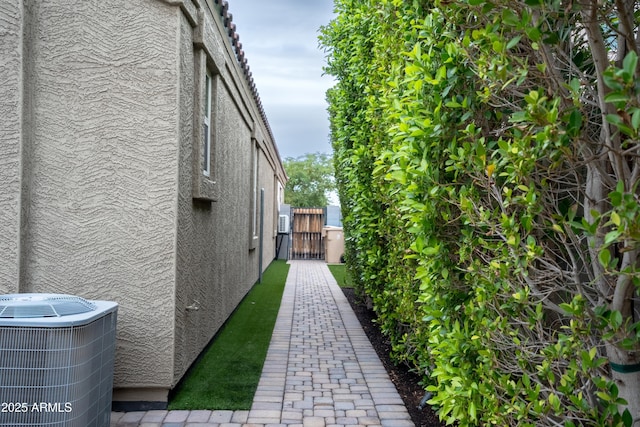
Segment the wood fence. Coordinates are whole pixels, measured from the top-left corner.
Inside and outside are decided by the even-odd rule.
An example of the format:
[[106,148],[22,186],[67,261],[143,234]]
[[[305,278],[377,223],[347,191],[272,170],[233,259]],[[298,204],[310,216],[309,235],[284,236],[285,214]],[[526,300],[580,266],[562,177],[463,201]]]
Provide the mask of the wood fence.
[[291,231],[292,239],[290,259],[308,259],[323,260],[325,255],[324,245],[324,241],[322,233],[325,222],[324,215],[324,209],[320,208],[292,208],[292,226]]

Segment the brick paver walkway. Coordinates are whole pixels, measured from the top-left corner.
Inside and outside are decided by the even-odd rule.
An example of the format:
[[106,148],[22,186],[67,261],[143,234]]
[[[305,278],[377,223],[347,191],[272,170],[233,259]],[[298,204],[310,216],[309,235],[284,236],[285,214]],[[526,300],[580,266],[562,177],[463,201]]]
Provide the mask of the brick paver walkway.
[[115,427],[206,427],[344,427],[361,426],[414,427],[404,404],[361,327],[348,302],[323,261],[290,261],[291,266],[286,284],[280,309],[260,381],[250,411],[160,411],[113,413],[111,425]]

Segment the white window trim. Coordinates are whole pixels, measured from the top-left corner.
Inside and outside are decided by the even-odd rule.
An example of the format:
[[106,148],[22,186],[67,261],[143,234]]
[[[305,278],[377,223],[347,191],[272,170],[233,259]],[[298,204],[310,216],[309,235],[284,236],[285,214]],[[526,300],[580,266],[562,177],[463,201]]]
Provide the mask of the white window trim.
[[211,127],[212,105],[212,86],[213,78],[209,70],[207,70],[205,80],[205,92],[204,97],[205,101],[203,119],[203,142],[202,140],[203,157],[202,174],[208,177],[211,177],[211,134],[212,130]]
[[217,96],[220,77],[219,69],[216,63],[211,60],[204,49],[197,49],[194,53],[194,85],[193,124],[194,130],[192,144],[193,152],[192,197],[198,200],[212,202],[218,200],[219,190],[215,178],[216,172],[215,168],[216,162],[215,153],[217,136]]

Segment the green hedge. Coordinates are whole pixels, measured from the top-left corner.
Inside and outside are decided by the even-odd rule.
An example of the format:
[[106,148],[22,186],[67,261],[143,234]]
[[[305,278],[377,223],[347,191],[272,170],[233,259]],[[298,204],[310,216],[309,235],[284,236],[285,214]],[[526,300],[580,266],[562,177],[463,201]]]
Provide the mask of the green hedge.
[[543,0],[435,2],[391,0],[335,0],[336,18],[322,29],[320,40],[329,55],[326,69],[338,82],[328,93],[336,177],[344,218],[347,264],[356,283],[372,298],[382,330],[392,339],[394,357],[424,373],[424,383],[443,420],[461,425],[628,425],[640,416],[640,375],[618,372],[639,362],[640,325],[633,315],[633,296],[640,282],[637,269],[640,244],[638,146],[640,125],[640,92],[633,6],[609,2],[589,4]]

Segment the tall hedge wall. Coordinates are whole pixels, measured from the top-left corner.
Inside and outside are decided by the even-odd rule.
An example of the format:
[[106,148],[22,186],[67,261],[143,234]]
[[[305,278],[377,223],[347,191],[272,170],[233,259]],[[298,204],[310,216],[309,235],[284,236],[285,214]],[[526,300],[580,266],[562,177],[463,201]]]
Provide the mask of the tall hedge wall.
[[634,302],[640,280],[638,272],[640,230],[639,177],[640,84],[638,69],[638,5],[632,1],[465,0],[460,2],[395,0],[335,0],[336,18],[322,29],[320,40],[329,55],[326,69],[338,82],[328,93],[336,175],[344,220],[348,266],[362,290],[372,299],[382,329],[392,340],[394,357],[424,374],[424,384],[443,421],[460,425],[622,425],[629,426],[640,417],[640,318]]

